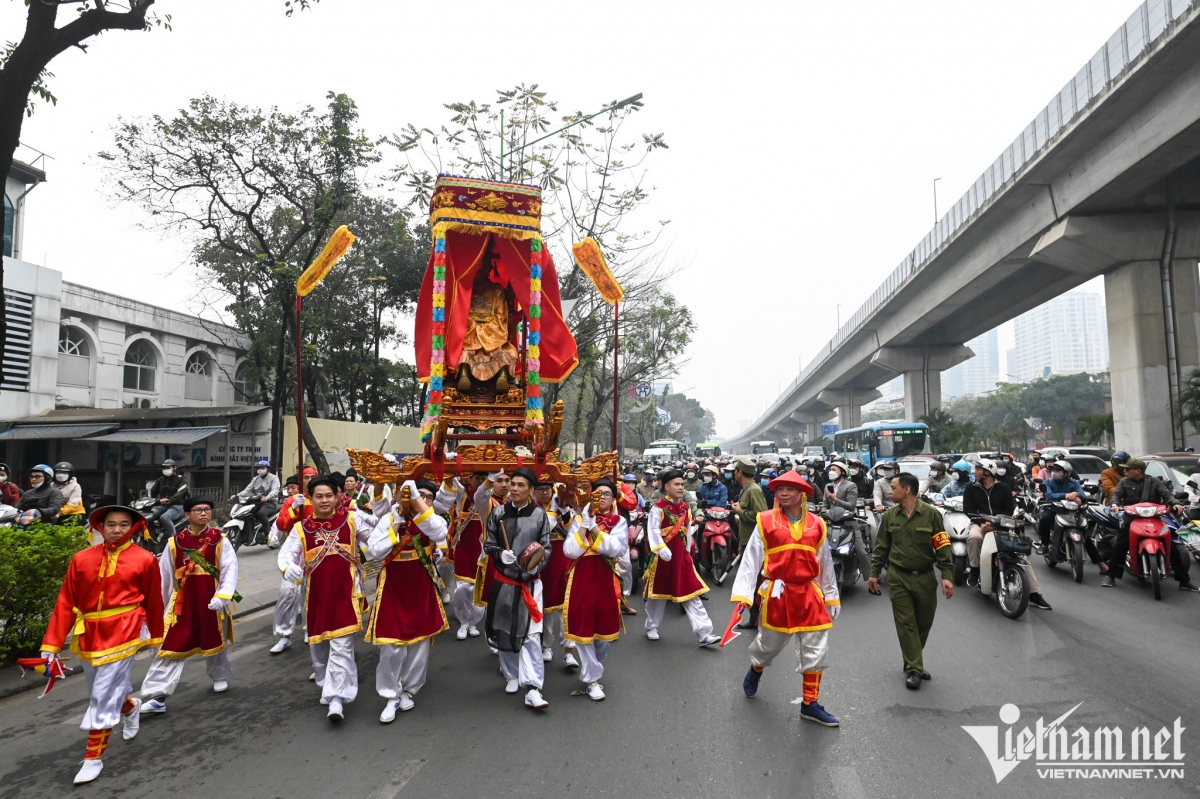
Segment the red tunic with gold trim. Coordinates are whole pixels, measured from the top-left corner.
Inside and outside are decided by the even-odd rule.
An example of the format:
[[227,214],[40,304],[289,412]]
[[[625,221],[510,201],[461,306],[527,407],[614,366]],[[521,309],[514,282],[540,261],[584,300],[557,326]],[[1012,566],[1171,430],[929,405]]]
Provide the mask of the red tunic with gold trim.
[[627,529],[625,521],[617,513],[595,516],[595,526],[590,530],[578,528],[565,543],[564,552],[571,569],[567,574],[563,621],[565,638],[580,643],[615,640],[622,630],[620,582],[612,558],[620,557],[627,548]]
[[[480,546],[480,556],[484,561],[477,564],[473,605],[486,607],[495,581],[495,570],[490,558],[482,553],[482,540]],[[489,499],[489,515],[505,503],[494,495]],[[481,537],[486,533],[481,523]]]
[[479,566],[478,560],[482,554],[483,527],[479,520],[477,512],[472,508],[459,512],[455,520],[454,528],[456,532],[451,541],[452,558],[456,580],[474,584]]
[[[791,522],[781,508],[758,513],[755,537],[748,545],[733,590],[734,600],[746,601],[760,570],[754,565],[760,561],[764,579],[758,589],[762,604],[760,622],[769,629],[785,633],[810,632],[832,627],[827,605],[840,603],[830,554],[826,542],[825,522],[816,514],[804,513],[801,519]],[[771,597],[776,581],[783,581],[782,596]]]
[[306,518],[295,526],[279,557],[281,565],[290,560],[297,546],[302,547],[302,561],[306,575],[305,613],[307,641],[311,644],[354,633],[362,629],[362,616],[365,600],[361,592],[358,538],[371,530],[359,531],[359,526],[366,514],[360,511],[349,513],[341,506],[330,519]]
[[[194,655],[210,656],[221,652],[233,638],[232,619],[208,608],[209,601],[220,594],[217,577],[211,575],[191,556],[196,555],[228,580],[230,564],[222,563],[222,554],[233,557],[231,548],[224,554],[225,540],[221,531],[210,527],[198,537],[185,529],[172,538],[162,556],[164,571],[169,571],[173,586],[167,606],[164,640],[157,657],[184,658]],[[224,600],[232,597],[232,587],[237,585],[235,570],[228,596],[221,596]]]
[[544,612],[561,611],[566,603],[567,577],[567,569],[572,561],[564,554],[563,547],[566,530],[562,521],[568,521],[572,517],[551,509],[551,506],[543,506],[553,525],[551,532],[551,547],[547,564],[541,574]]
[[366,636],[366,642],[382,645],[411,645],[432,637],[448,629],[448,622],[437,585],[422,561],[416,547],[417,543],[422,547],[431,566],[437,541],[424,533],[422,527],[435,524],[442,533],[434,538],[445,538],[445,522],[430,509],[416,519],[404,521],[403,533],[398,534],[389,518],[386,528],[377,528],[370,539],[369,546],[372,556],[381,555],[390,547],[390,552],[384,556],[384,565],[379,574],[373,609]]
[[708,588],[697,572],[688,548],[688,537],[690,533],[690,509],[685,502],[672,503],[665,499],[660,499],[652,505],[648,516],[647,533],[652,551],[656,553],[667,547],[671,553],[671,561],[666,561],[661,557],[655,557],[649,569],[644,591],[644,598],[684,602],[708,592]]
[[[158,563],[152,554],[128,541],[117,546],[101,543],[76,553],[70,563],[41,646],[40,651],[60,652],[67,636],[73,632],[71,649],[83,663],[98,666],[132,656],[142,648],[158,646],[163,640],[163,601]],[[149,638],[142,638],[143,625],[149,630]]]

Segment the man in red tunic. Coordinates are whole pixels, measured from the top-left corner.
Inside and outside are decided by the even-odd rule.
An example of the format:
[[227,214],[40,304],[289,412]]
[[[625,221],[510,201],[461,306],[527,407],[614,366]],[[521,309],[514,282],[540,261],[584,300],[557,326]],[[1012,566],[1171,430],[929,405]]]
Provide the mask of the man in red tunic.
[[411,518],[405,517],[398,505],[378,523],[368,542],[370,558],[385,561],[378,577],[373,608],[365,640],[379,646],[379,660],[376,672],[376,691],[388,701],[380,716],[381,723],[393,722],[397,711],[408,711],[414,707],[413,698],[426,681],[431,639],[449,627],[441,597],[434,562],[435,546],[446,538],[448,526],[445,520],[434,513],[435,483],[423,480],[405,484],[411,491]]
[[211,527],[212,503],[207,499],[193,496],[183,503],[189,527],[171,538],[159,558],[160,578],[165,609],[164,641],[142,684],[141,695],[145,703],[141,713],[165,713],[165,699],[173,694],[181,678],[185,659],[195,655],[204,657],[207,672],[217,693],[226,691],[232,671],[226,650],[233,637],[232,604],[238,577],[238,563],[235,550],[219,529]]
[[[290,582],[285,579],[281,583],[279,596],[274,611],[273,630],[277,640],[270,650],[270,654],[274,655],[282,653],[291,647],[291,637],[302,606],[302,590],[299,584]],[[301,471],[299,492],[287,498],[282,506],[273,530],[267,544],[272,548],[278,548],[298,521],[311,515],[313,506],[305,501],[308,485],[317,475],[317,469],[310,467],[306,467]]]
[[719,636],[714,635],[712,624],[699,597],[709,590],[697,572],[688,549],[690,526],[690,508],[684,500],[684,476],[680,470],[667,470],[660,477],[665,497],[652,504],[647,522],[647,534],[651,549],[656,556],[647,571],[644,593],[647,616],[645,627],[649,640],[659,640],[659,629],[667,601],[682,604],[701,648],[720,641]]
[[547,556],[548,562],[541,575],[543,587],[544,619],[544,633],[542,637],[542,654],[544,662],[551,662],[553,658],[552,642],[556,637],[565,649],[564,664],[570,667],[579,666],[572,653],[573,646],[563,635],[562,612],[565,604],[566,574],[569,562],[563,551],[565,538],[575,518],[570,507],[560,507],[558,500],[554,495],[554,483],[543,478],[534,487],[533,498],[535,503],[544,510],[551,523],[551,547]]
[[798,670],[803,673],[803,699],[800,718],[835,728],[840,721],[818,703],[822,675],[828,661],[828,632],[840,612],[840,599],[823,519],[807,512],[807,497],[813,496],[813,488],[798,472],[790,471],[770,481],[768,488],[775,492],[777,508],[758,513],[756,527],[745,548],[732,591],[732,600],[750,606],[761,571],[764,580],[756,588],[761,601],[758,634],[749,648],[751,667],[742,682],[746,696],[755,696],[763,671],[795,635]]
[[328,717],[335,722],[344,719],[344,705],[354,700],[358,690],[357,669],[354,658],[354,634],[361,630],[365,605],[358,547],[366,545],[377,520],[373,515],[352,508],[342,502],[339,482],[332,477],[316,477],[309,482],[308,491],[313,513],[295,525],[278,553],[278,565],[286,581],[304,584],[304,611],[307,637],[317,685],[322,688],[321,704],[329,705]]
[[[474,499],[477,514],[484,524],[484,538],[486,542],[486,523],[496,508],[503,506],[509,497],[511,478],[503,469],[489,475],[476,491]],[[488,605],[495,579],[495,568],[486,552],[482,551],[482,546],[476,574],[474,600],[475,605],[484,608]]]
[[72,634],[71,650],[81,662],[91,699],[80,728],[90,732],[84,761],[74,780],[77,785],[95,780],[103,768],[102,759],[112,728],[119,720],[124,719],[123,738],[130,741],[139,730],[141,701],[132,696],[131,675],[135,654],[143,648],[158,646],[163,640],[163,603],[158,566],[152,553],[132,545],[131,537],[145,532],[145,521],[139,513],[128,507],[112,505],[94,510],[89,517],[90,530],[101,533],[103,541],[76,554],[71,561],[40,648],[43,659],[53,661],[61,651],[68,635]]
[[484,618],[485,609],[474,604],[475,583],[481,555],[484,530],[474,499],[476,493],[485,482],[487,473],[477,472],[464,484],[455,478],[448,478],[439,489],[434,501],[435,513],[450,512],[452,525],[449,536],[449,554],[454,566],[453,608],[459,627],[455,635],[458,640],[480,636],[478,626]]
[[581,665],[580,678],[587,686],[587,695],[595,701],[603,700],[606,694],[600,684],[610,641],[616,640],[622,630],[621,611],[621,585],[616,561],[628,550],[628,525],[614,506],[615,485],[607,478],[602,478],[592,486],[600,498],[599,513],[593,518],[585,505],[581,522],[564,544],[564,555],[570,560],[563,613],[566,639],[575,643]]

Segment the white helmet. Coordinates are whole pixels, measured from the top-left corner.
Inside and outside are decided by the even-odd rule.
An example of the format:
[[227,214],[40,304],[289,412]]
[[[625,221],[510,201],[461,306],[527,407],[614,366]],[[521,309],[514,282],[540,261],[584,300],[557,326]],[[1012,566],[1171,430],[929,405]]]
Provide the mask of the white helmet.
[[995,461],[989,458],[981,458],[976,462],[976,466],[995,476],[997,472],[998,467]]

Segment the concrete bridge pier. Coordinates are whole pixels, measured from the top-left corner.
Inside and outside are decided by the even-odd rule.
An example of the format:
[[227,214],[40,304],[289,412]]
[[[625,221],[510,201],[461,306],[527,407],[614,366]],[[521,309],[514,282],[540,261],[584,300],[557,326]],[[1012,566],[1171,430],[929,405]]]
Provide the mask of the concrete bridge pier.
[[964,345],[927,345],[906,347],[883,347],[872,356],[871,363],[902,374],[904,378],[905,404],[905,420],[916,421],[941,405],[941,372],[967,360],[974,356],[973,351]]
[[[861,388],[852,387],[840,389],[828,389],[820,392],[817,397],[817,401],[837,411],[839,429],[847,429],[858,427],[861,423],[862,407],[877,400],[882,396],[881,392],[873,388]],[[818,425],[817,432],[819,438],[820,429]]]

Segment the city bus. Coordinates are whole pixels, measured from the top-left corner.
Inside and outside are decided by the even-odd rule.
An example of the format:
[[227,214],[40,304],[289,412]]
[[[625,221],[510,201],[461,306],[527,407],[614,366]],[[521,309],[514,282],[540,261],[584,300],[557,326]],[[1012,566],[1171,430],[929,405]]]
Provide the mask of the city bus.
[[771,453],[772,454],[776,453],[778,450],[775,442],[769,440],[751,441],[751,454],[755,455]]
[[698,458],[717,458],[721,456],[722,452],[719,443],[707,442],[699,444],[695,448],[695,452]]
[[933,454],[929,429],[926,423],[898,421],[881,421],[866,424],[856,428],[838,431],[834,435],[834,450],[849,459],[856,459],[869,466],[880,460],[895,460],[904,456]]
[[682,442],[672,439],[659,439],[651,442],[643,453],[643,459],[649,462],[670,462],[684,459],[688,453],[686,445]]

